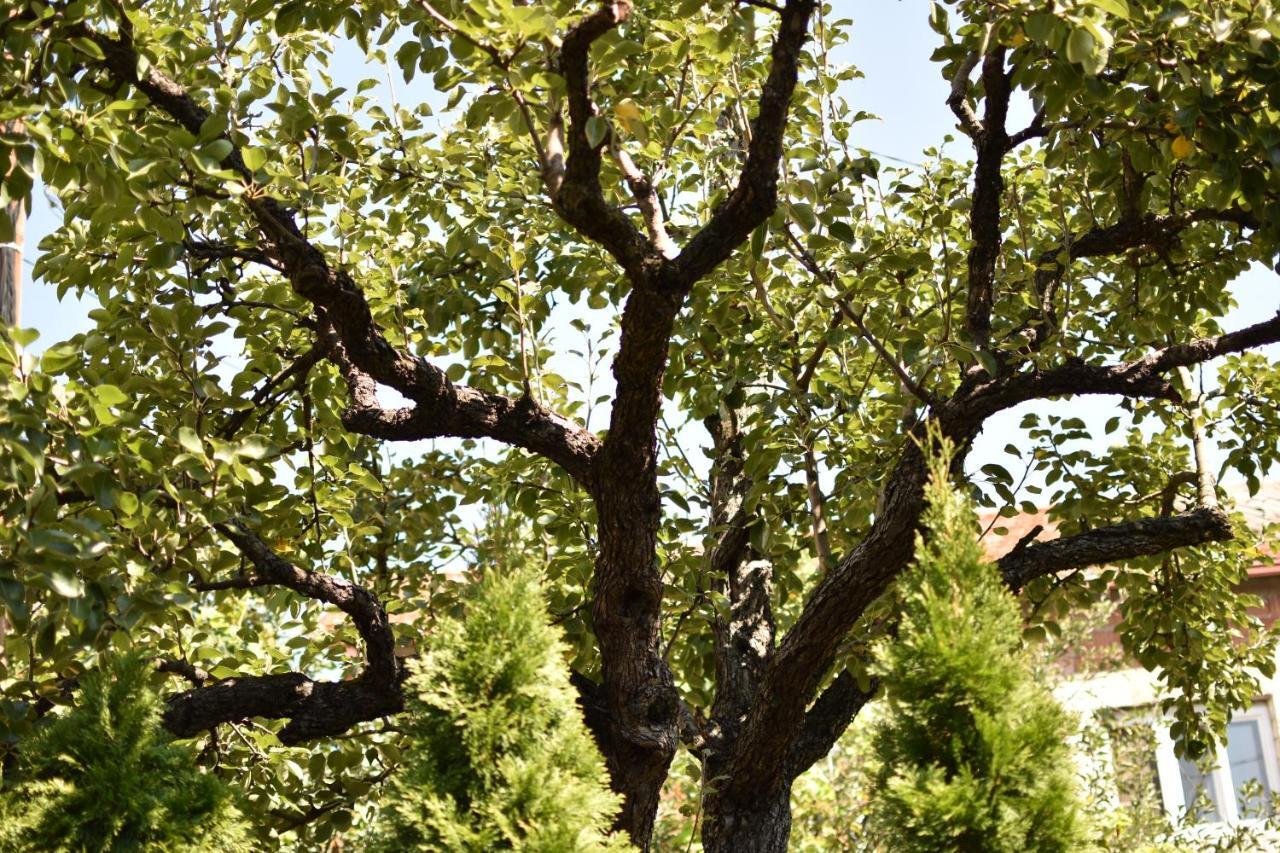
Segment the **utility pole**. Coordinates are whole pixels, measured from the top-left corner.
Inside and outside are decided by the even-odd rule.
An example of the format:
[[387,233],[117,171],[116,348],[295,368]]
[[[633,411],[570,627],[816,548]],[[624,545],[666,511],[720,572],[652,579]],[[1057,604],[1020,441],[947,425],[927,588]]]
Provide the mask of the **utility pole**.
[[[22,273],[25,214],[23,199],[14,199],[6,205],[5,215],[12,224],[13,232],[11,240],[0,243],[0,322],[15,327],[20,320],[22,289]],[[22,134],[23,126],[20,118],[0,124],[0,132],[7,134]],[[10,154],[10,162],[5,170],[6,174],[16,165],[16,152]]]

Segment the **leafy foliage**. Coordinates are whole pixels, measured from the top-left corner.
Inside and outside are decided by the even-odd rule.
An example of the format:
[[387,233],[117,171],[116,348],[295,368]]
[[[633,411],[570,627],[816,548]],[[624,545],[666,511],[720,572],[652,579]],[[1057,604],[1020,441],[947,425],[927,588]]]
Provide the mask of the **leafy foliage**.
[[872,747],[876,761],[869,813],[874,834],[887,849],[907,851],[954,849],[1061,851],[1077,849],[1084,836],[1068,740],[1074,724],[1033,675],[1019,638],[1020,608],[984,559],[973,526],[972,506],[953,491],[946,475],[946,460],[935,461],[925,520],[928,535],[917,543],[916,564],[901,579],[901,620],[896,641],[884,646],[880,668],[889,703],[873,734]]
[[0,794],[0,849],[17,852],[99,850],[237,851],[251,849],[233,790],[216,776],[196,768],[192,751],[172,743],[159,724],[161,702],[149,681],[153,667],[140,656],[135,654],[108,658],[81,677],[78,703],[69,713],[48,721],[23,743],[16,772],[8,774]]
[[440,619],[433,634],[431,650],[411,666],[404,726],[407,735],[403,763],[380,804],[374,848],[387,850],[528,851],[598,851],[630,849],[623,839],[608,834],[619,800],[609,789],[603,761],[586,728],[563,665],[567,651],[558,632],[548,621],[542,591],[534,573],[522,568],[508,573],[488,572],[475,588],[463,617]]
[[[600,3],[458,0],[17,3],[0,25],[0,121],[23,118],[25,133],[0,136],[1,203],[42,188],[58,201],[63,223],[38,248],[35,273],[52,287],[97,301],[92,331],[23,358],[31,332],[0,332],[0,600],[8,627],[0,660],[2,753],[33,733],[37,703],[65,701],[60,688],[125,631],[141,648],[203,667],[213,679],[356,676],[360,631],[296,589],[254,583],[253,565],[217,531],[239,520],[284,560],[364,588],[385,605],[395,644],[429,650],[437,617],[456,611],[464,585],[442,570],[537,559],[578,674],[600,682],[604,654],[590,605],[603,544],[597,497],[635,485],[633,476],[593,487],[541,456],[464,430],[413,444],[350,429],[348,385],[333,348],[333,321],[354,313],[318,308],[253,211],[268,200],[298,223],[298,237],[359,290],[386,345],[459,389],[536,405],[602,442],[616,396],[622,317],[638,288],[606,249],[560,217],[538,160],[569,94],[555,63],[566,34]],[[898,471],[910,430],[948,413],[951,395],[1072,370],[1134,363],[1166,347],[1221,334],[1239,276],[1274,265],[1280,240],[1280,116],[1271,100],[1280,75],[1280,14],[1265,0],[1014,0],[921,3],[936,32],[937,110],[953,90],[976,108],[991,98],[968,58],[998,55],[1011,88],[1010,147],[1001,157],[988,339],[966,328],[976,167],[967,139],[941,138],[913,166],[868,152],[843,53],[863,32],[834,3],[816,4],[781,145],[777,206],[740,249],[691,287],[662,336],[652,395],[662,406],[645,453],[657,494],[631,516],[654,526],[631,570],[654,575],[652,662],[695,718],[707,719],[722,688],[723,627],[743,605],[708,558],[729,533],[743,533],[753,564],[767,567],[768,655],[798,623],[816,590],[884,589],[883,560],[850,578],[836,564],[868,543],[884,543],[884,511],[919,493]],[[750,142],[782,7],[725,0],[642,1],[591,45],[588,142],[600,142],[599,188],[608,209],[635,220],[620,150],[653,182],[671,241],[685,247],[733,193]],[[1129,390],[1102,431],[1071,412],[1028,414],[1003,453],[966,462],[982,501],[1005,516],[1046,504],[1064,537],[1190,510],[1192,490],[1169,474],[1192,470],[1192,398],[1225,467],[1255,487],[1278,463],[1280,371],[1272,358],[1236,349],[1166,395]],[[1234,586],[1259,545],[1236,526],[1237,540],[1179,555],[1124,558],[1096,577],[1066,571],[1027,582],[1033,633],[1055,634],[1068,611],[1121,595],[1126,649],[1163,673],[1191,751],[1215,737],[1271,653]],[[242,782],[255,831],[266,845],[316,846],[368,818],[374,785],[401,758],[397,733],[371,724],[337,738],[282,744],[286,719],[263,718],[220,744],[219,767]],[[709,484],[705,420],[736,413],[742,526],[729,532]],[[868,646],[893,600],[882,600],[838,639],[797,647],[839,649],[802,679],[808,690],[845,670],[864,678]],[[164,73],[201,112],[189,127],[130,80]],[[1089,384],[986,405],[968,426],[1015,406],[1066,407],[1060,397],[1101,393]],[[382,386],[378,403],[406,418],[420,411]],[[915,517],[892,554],[904,562]]]

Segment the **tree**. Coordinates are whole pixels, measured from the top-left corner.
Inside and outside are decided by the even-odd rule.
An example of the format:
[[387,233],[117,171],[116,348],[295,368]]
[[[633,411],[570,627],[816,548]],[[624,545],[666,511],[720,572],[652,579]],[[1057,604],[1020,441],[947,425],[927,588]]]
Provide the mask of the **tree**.
[[78,705],[69,714],[47,722],[34,737],[24,741],[16,773],[6,773],[5,788],[0,791],[0,848],[17,853],[56,850],[111,850],[238,851],[248,849],[245,830],[231,789],[215,776],[198,770],[188,749],[173,743],[160,726],[162,700],[148,682],[155,668],[139,655],[111,658],[82,678]]
[[567,649],[548,620],[537,578],[525,568],[508,575],[487,572],[479,583],[464,618],[442,618],[432,635],[432,648],[413,665],[406,686],[405,726],[408,738],[403,769],[393,779],[379,811],[379,829],[373,846],[387,850],[465,850],[598,851],[630,849],[623,839],[608,833],[619,804],[609,787],[603,761],[586,728],[564,665]]
[[[169,697],[164,725],[183,738],[236,727],[219,760],[244,780],[262,838],[318,840],[366,817],[372,789],[396,763],[405,671],[396,644],[428,648],[433,615],[454,606],[459,589],[440,569],[536,557],[547,566],[552,610],[574,651],[573,678],[622,805],[616,825],[645,847],[674,754],[688,748],[701,765],[706,850],[783,850],[789,830],[789,789],[873,695],[866,652],[891,621],[885,593],[912,560],[929,466],[915,443],[932,426],[958,447],[953,477],[974,482],[1006,514],[1031,498],[1051,505],[1061,538],[1023,543],[995,564],[1007,586],[1031,601],[1036,630],[1051,630],[1057,612],[1118,591],[1127,645],[1174,687],[1181,737],[1192,753],[1250,693],[1250,666],[1268,664],[1271,649],[1232,590],[1254,547],[1217,502],[1211,444],[1251,483],[1276,462],[1279,373],[1259,348],[1280,340],[1280,315],[1224,331],[1232,280],[1277,251],[1277,19],[1267,2],[946,2],[929,7],[938,40],[939,108],[953,111],[963,144],[926,152],[926,168],[888,166],[854,145],[859,114],[840,87],[855,72],[830,60],[850,24],[815,0],[567,3],[220,0],[205,4],[18,2],[2,27],[1,118],[22,117],[43,185],[63,201],[64,226],[41,244],[36,274],[101,302],[94,332],[47,349],[37,371],[5,377],[0,588],[17,631],[7,643],[3,688],[13,702],[49,694],[115,631],[199,671]],[[1004,458],[965,460],[987,420],[1020,407],[1027,415],[1009,453],[1030,477],[1021,491]],[[1102,454],[1073,405],[1102,395],[1119,401]],[[483,531],[477,507],[503,508],[499,534]],[[325,607],[348,617],[335,635],[317,627]],[[31,716],[11,714],[10,737],[22,738]]]
[[1084,835],[1068,740],[1075,726],[1044,685],[1036,680],[1021,644],[1022,615],[1017,602],[982,555],[972,505],[951,490],[944,455],[933,462],[923,519],[928,538],[917,541],[915,563],[900,579],[899,627],[875,669],[886,687],[889,709],[876,726],[872,744],[877,764],[873,777],[869,821],[886,849],[907,851],[966,850],[1044,851],[1080,849]]

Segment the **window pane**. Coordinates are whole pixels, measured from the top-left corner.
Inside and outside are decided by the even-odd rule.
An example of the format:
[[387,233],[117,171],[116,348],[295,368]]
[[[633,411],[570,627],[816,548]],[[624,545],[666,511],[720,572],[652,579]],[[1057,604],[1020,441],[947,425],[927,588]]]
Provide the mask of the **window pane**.
[[1216,797],[1209,774],[1203,773],[1195,763],[1183,758],[1178,760],[1185,806],[1188,813],[1194,815],[1194,820],[1203,823],[1217,822],[1221,820]]
[[1270,799],[1270,793],[1265,766],[1261,728],[1257,719],[1229,723],[1227,737],[1227,748],[1231,777],[1240,815],[1245,818],[1261,816],[1266,813]]

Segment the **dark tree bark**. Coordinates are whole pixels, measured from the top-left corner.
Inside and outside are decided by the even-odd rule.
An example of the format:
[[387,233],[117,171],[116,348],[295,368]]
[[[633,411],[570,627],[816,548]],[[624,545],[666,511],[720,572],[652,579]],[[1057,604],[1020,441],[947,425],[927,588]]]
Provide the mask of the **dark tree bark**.
[[792,821],[790,803],[791,782],[780,780],[774,790],[764,794],[750,803],[737,804],[732,808],[726,808],[720,803],[712,803],[707,806],[702,837],[704,849],[708,853],[777,853],[787,850]]

